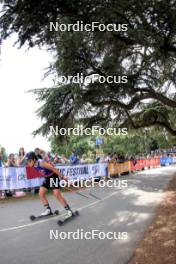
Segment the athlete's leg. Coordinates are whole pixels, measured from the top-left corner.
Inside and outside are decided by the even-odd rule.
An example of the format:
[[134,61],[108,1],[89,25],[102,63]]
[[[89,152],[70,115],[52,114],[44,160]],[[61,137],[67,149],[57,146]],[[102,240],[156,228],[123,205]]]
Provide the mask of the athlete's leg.
[[47,188],[46,188],[42,186],[41,186],[39,190],[39,196],[45,208],[45,211],[40,215],[47,216],[45,215],[49,215],[53,212],[52,211],[49,204],[48,199],[46,197]]
[[61,203],[63,207],[66,207],[68,205],[66,201],[62,195],[59,189],[53,189],[53,193],[57,200]]
[[42,186],[41,186],[39,190],[39,196],[44,206],[48,204],[48,199],[46,197],[47,188],[46,188]]
[[56,198],[62,205],[67,211],[68,212],[68,216],[72,216],[73,214],[73,213],[70,207],[67,202],[62,195],[59,189],[53,189],[53,193]]

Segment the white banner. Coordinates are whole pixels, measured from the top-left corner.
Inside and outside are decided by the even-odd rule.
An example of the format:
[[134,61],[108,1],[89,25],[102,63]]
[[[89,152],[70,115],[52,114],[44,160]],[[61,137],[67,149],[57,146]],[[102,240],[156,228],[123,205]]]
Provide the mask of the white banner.
[[107,175],[107,164],[105,163],[98,163],[94,164],[83,164],[79,165],[61,166],[56,166],[60,171],[60,172],[71,180],[85,179],[84,180],[94,177],[103,177]]
[[10,167],[6,168],[4,167],[0,167],[0,190],[10,190],[19,189],[36,187],[41,185],[43,181],[43,178],[37,178],[29,180],[27,178],[26,172],[26,168],[24,167]]
[[[44,178],[40,177],[40,178],[31,179],[27,179],[26,171],[26,167],[10,167],[6,168],[4,167],[0,167],[0,190],[10,190],[28,188],[39,187],[43,182]],[[107,164],[105,163],[98,163],[96,164],[87,164],[64,166],[56,166],[61,172],[71,180],[75,180],[86,179],[94,177],[103,177],[107,175]]]

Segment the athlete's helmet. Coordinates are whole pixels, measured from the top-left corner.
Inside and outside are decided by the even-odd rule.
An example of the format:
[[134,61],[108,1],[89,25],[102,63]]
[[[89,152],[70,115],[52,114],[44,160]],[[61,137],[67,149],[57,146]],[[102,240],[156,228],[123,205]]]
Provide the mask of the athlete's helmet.
[[33,151],[29,152],[28,152],[25,157],[26,160],[37,160],[38,159],[35,153],[36,152],[31,152]]

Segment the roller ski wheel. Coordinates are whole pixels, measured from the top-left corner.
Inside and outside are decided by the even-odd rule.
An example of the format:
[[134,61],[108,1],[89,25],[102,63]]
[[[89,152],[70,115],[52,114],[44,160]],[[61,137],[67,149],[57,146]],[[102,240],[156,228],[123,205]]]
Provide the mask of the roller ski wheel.
[[73,211],[71,216],[69,216],[66,214],[63,215],[63,219],[62,220],[58,220],[58,222],[57,222],[59,226],[61,226],[65,224],[67,222],[73,219],[80,214],[79,213],[78,211],[74,211],[74,213]]
[[54,217],[58,215],[59,215],[59,210],[55,210],[53,213],[46,215],[41,215],[37,216],[31,215],[30,218],[31,221],[35,221],[43,219],[48,219],[46,218]]

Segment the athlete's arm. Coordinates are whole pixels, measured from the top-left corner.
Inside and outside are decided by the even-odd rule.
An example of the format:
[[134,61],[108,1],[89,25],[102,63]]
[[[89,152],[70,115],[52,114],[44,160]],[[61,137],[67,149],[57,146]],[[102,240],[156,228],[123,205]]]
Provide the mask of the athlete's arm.
[[53,172],[60,178],[63,179],[65,179],[64,175],[61,173],[59,173],[61,172],[49,163],[45,162],[41,162],[40,165],[42,167],[52,171]]

